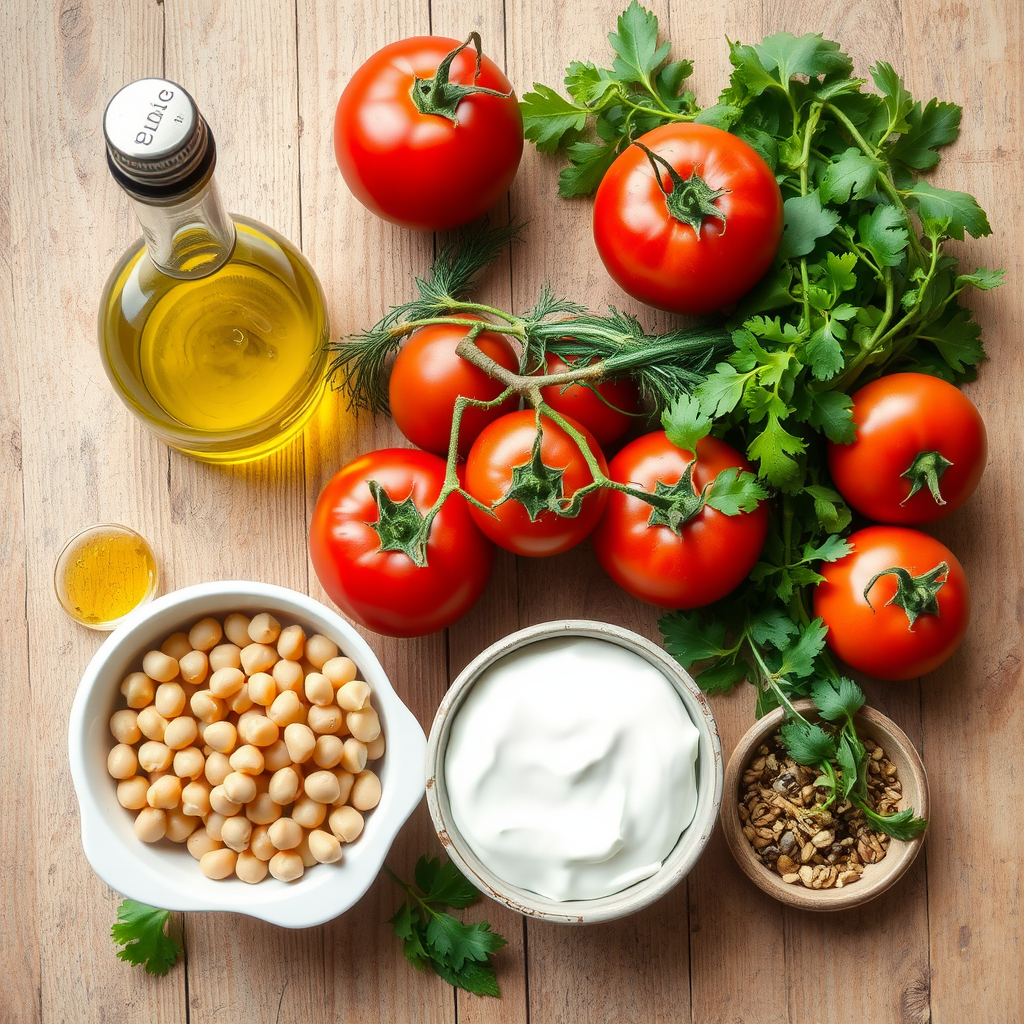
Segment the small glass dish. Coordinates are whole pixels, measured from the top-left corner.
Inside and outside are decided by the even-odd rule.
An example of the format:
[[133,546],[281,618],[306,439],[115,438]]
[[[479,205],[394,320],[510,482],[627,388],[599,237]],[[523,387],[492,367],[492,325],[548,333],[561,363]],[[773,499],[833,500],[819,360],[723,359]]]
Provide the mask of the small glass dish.
[[158,578],[156,560],[151,546],[139,533],[123,525],[106,523],[88,527],[75,534],[65,545],[57,559],[54,571],[54,589],[60,605],[69,617],[88,628],[101,631],[112,631],[130,612],[151,600],[157,590]]

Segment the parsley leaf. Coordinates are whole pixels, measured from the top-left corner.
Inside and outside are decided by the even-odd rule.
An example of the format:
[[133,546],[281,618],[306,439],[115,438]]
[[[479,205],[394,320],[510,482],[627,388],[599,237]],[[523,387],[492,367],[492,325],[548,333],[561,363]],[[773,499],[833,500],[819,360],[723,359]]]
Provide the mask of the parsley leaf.
[[637,0],[632,0],[628,8],[618,19],[618,32],[610,33],[608,38],[616,54],[613,63],[614,72],[622,81],[646,83],[656,68],[667,58],[671,44],[667,42],[657,46],[658,20],[653,13],[641,7]]
[[169,931],[172,912],[152,907],[126,898],[120,902],[117,913],[118,921],[111,927],[111,937],[117,945],[124,946],[117,953],[117,957],[134,965],[144,965],[147,974],[165,975],[183,952],[181,944]]
[[713,418],[702,406],[700,400],[682,392],[662,414],[661,422],[668,439],[673,445],[691,453],[695,452],[697,442],[709,433]]
[[947,226],[938,234],[947,234],[954,239],[963,240],[965,231],[976,239],[991,234],[991,228],[984,212],[973,197],[963,192],[939,188],[925,181],[917,181],[906,193],[908,204],[919,212],[923,222],[931,222],[932,226],[943,223]]
[[779,76],[779,81],[785,85],[794,75],[803,75],[812,78],[834,74],[847,76],[852,69],[852,59],[841,51],[838,43],[824,39],[821,34],[806,34],[797,38],[788,32],[780,32],[766,38],[759,46],[754,47],[764,68],[769,71],[776,70]]
[[532,140],[541,152],[554,153],[572,137],[585,127],[588,111],[569,102],[548,86],[535,84],[533,92],[527,92],[522,99],[525,138]]
[[794,196],[784,201],[784,231],[777,258],[783,260],[811,253],[818,239],[828,236],[838,225],[840,218],[839,213],[823,208],[819,191],[815,189],[804,196]]
[[792,719],[785,722],[780,729],[782,741],[789,753],[799,764],[811,767],[817,766],[823,762],[830,761],[836,757],[836,745],[834,739],[819,726],[800,719]]
[[922,109],[921,103],[915,103],[906,118],[907,128],[891,147],[890,154],[891,159],[915,170],[927,170],[939,162],[938,148],[954,141],[958,137],[961,118],[961,108],[953,103],[941,102],[934,98]]
[[481,895],[472,884],[464,878],[452,862],[421,856],[414,869],[415,887],[404,882],[386,866],[387,873],[406,893],[405,901],[389,921],[398,937],[403,940],[403,953],[412,965],[420,970],[431,969],[450,984],[477,994],[499,996],[499,989],[491,956],[507,943],[502,936],[491,931],[488,922],[465,923],[438,909],[442,907],[465,908]]

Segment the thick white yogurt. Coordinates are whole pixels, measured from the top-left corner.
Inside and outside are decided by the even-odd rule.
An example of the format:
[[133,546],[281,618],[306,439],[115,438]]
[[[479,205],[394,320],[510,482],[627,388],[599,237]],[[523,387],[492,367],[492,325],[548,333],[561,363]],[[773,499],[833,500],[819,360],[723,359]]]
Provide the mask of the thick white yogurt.
[[444,759],[445,781],[453,820],[470,847],[490,870],[507,882],[555,900],[588,900],[612,894],[655,873],[694,816],[697,799],[695,771],[699,735],[669,679],[646,659],[610,641],[574,636],[534,642],[500,659],[482,673],[454,717]]

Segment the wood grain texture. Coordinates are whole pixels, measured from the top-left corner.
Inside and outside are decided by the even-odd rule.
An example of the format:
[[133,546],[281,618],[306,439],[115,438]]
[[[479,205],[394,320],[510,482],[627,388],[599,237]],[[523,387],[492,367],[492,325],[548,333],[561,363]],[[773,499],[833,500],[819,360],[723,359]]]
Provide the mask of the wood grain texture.
[[[656,906],[620,923],[577,930],[527,922],[491,902],[471,909],[511,940],[499,957],[502,1002],[461,995],[406,966],[387,920],[400,900],[392,883],[380,878],[353,911],[321,928],[291,933],[236,915],[187,916],[187,964],[158,980],[119,962],[107,937],[118,897],[95,878],[81,854],[63,738],[74,686],[99,638],[64,619],[52,596],[50,573],[62,541],[88,522],[120,519],[152,539],[168,589],[230,576],[280,582],[326,601],[305,555],[307,523],[320,488],[340,466],[368,449],[405,444],[388,419],[353,418],[338,395],[328,396],[301,439],[257,466],[220,470],[188,461],[152,439],[119,403],[103,375],[95,345],[95,305],[108,269],[139,232],[127,202],[105,170],[100,122],[105,101],[131,78],[163,73],[190,88],[218,137],[220,187],[229,209],[263,220],[303,247],[324,284],[334,337],[367,326],[410,291],[443,239],[404,231],[373,218],[349,195],[335,166],[330,130],[337,98],[356,66],[391,39],[431,32],[463,38],[473,28],[522,94],[537,81],[557,86],[570,59],[604,60],[621,0],[555,5],[538,0],[364,0],[11,1],[0,8],[0,316],[9,362],[0,383],[0,604],[7,699],[0,708],[0,821],[16,856],[0,882],[0,1024],[139,1020],[231,1023],[238,1020],[551,1024],[579,1022],[813,1024],[837,1016],[881,1024],[1014,1022],[1021,1008],[1020,734],[1024,727],[1024,529],[1020,477],[1024,366],[1020,352],[1022,259],[1013,243],[1024,219],[1015,197],[1024,182],[1021,6],[1014,0],[864,0],[767,0],[704,5],[682,0],[654,4],[676,56],[694,58],[697,100],[709,103],[728,78],[725,37],[751,43],[776,30],[820,31],[841,41],[862,77],[877,59],[891,61],[916,97],[950,99],[966,107],[961,136],[933,177],[941,185],[974,193],[991,217],[994,237],[956,246],[966,265],[1007,266],[1009,287],[970,296],[993,360],[968,389],[990,427],[990,467],[968,509],[931,531],[958,552],[972,580],[975,614],[970,634],[953,660],[919,684],[867,685],[869,697],[919,744],[929,770],[934,816],[925,852],[897,889],[864,909],[826,917],[783,910],[742,878],[718,835],[687,880]],[[513,629],[564,615],[609,619],[657,640],[657,612],[615,590],[584,546],[547,561],[498,556],[490,588],[471,613],[445,633],[412,642],[364,634],[425,729],[450,681],[479,650]],[[637,308],[604,274],[590,241],[590,203],[555,199],[559,162],[528,147],[508,201],[491,214],[530,222],[524,240],[481,279],[480,296],[517,312],[532,305],[543,282],[588,305]],[[422,805],[396,842],[388,862],[407,877],[419,853],[440,850]],[[713,701],[726,755],[751,720],[752,695],[743,691]],[[643,310],[644,324],[665,329],[673,318]]]

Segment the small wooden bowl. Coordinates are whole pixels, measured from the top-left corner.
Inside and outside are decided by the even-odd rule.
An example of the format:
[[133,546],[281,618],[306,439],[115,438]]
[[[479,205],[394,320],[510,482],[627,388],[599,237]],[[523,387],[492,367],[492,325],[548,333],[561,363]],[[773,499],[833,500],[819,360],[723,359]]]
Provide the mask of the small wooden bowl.
[[[892,839],[884,858],[880,862],[866,865],[861,879],[844,887],[816,890],[785,882],[756,858],[753,847],[743,833],[738,808],[742,775],[759,745],[766,742],[782,723],[784,709],[778,708],[755,723],[742,738],[730,758],[725,774],[720,819],[729,848],[742,871],[762,890],[784,903],[800,909],[823,912],[848,909],[868,902],[892,886],[908,869],[922,848],[924,835],[908,842]],[[905,733],[888,718],[872,708],[864,707],[855,718],[858,734],[881,745],[887,758],[895,765],[904,794],[898,809],[913,807],[917,816],[929,816],[929,798],[927,777],[919,754]],[[794,703],[797,708],[810,719],[813,702],[805,700]]]

